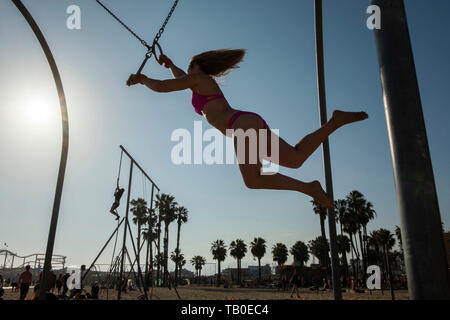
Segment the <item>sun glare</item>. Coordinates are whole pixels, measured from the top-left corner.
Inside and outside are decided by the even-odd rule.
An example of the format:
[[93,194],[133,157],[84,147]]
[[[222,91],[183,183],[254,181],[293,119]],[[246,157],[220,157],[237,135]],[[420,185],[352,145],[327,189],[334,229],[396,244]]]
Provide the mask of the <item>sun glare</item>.
[[24,119],[27,124],[33,125],[44,126],[49,124],[53,119],[55,115],[55,107],[46,99],[38,98],[30,99],[24,103],[23,102],[22,109]]

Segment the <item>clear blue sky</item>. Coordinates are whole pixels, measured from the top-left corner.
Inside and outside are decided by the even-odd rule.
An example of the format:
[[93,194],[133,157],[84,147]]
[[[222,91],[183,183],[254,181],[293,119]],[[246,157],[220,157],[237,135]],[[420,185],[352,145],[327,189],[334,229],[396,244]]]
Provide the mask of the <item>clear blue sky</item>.
[[[189,222],[182,227],[182,250],[188,259],[195,255],[203,255],[211,262],[210,243],[219,238],[229,243],[240,237],[248,244],[254,237],[261,236],[268,241],[268,253],[261,263],[272,263],[270,249],[275,242],[283,242],[290,248],[298,239],[307,242],[320,234],[319,218],[314,214],[308,197],[289,191],[259,191],[246,189],[236,165],[206,166],[175,166],[170,160],[170,152],[175,143],[170,141],[170,134],[177,128],[193,129],[193,120],[203,120],[192,110],[189,91],[166,94],[152,92],[142,87],[127,88],[124,81],[139,67],[145,51],[138,42],[92,0],[24,0],[46,37],[57,61],[66,93],[70,125],[70,150],[54,253],[67,255],[71,266],[90,263],[116,225],[109,213],[118,166],[121,143],[129,150],[157,183],[163,192],[173,194],[178,202],[189,209]],[[206,50],[221,48],[247,48],[248,52],[240,68],[229,75],[221,88],[234,108],[257,112],[292,145],[319,126],[315,69],[313,0],[256,1],[220,0],[181,1],[160,41],[166,53],[181,68],[186,69],[191,56]],[[0,160],[0,240],[20,254],[45,251],[61,145],[61,132],[58,101],[49,67],[37,41],[22,16],[10,1],[0,1],[0,36],[2,47],[0,58],[0,143],[2,152]],[[378,218],[369,224],[369,231],[382,227],[392,230],[399,221],[373,32],[366,28],[366,11],[369,1],[357,0],[336,1],[324,0],[324,34],[328,109],[364,110],[371,116],[368,121],[341,129],[330,138],[335,198],[342,198],[352,190],[359,189],[374,205]],[[448,60],[450,40],[446,33],[450,2],[445,0],[424,1],[408,0],[406,5],[442,217],[447,229],[450,222],[450,177],[448,144],[450,113],[448,102],[450,64]],[[129,1],[105,0],[106,4],[151,43],[173,1]],[[281,171],[306,182],[317,179],[324,183],[321,152],[317,151],[301,169]],[[80,5],[82,17],[81,31],[66,29],[67,7],[73,4]],[[151,61],[143,73],[158,79],[170,78],[170,72]],[[143,196],[142,177],[135,174],[132,197]],[[176,227],[170,229],[170,251],[175,247]],[[249,252],[242,264],[257,264]],[[121,181],[126,184],[128,166],[126,162]],[[223,267],[235,266],[235,261],[228,257]],[[111,257],[107,253],[100,262],[108,262]]]

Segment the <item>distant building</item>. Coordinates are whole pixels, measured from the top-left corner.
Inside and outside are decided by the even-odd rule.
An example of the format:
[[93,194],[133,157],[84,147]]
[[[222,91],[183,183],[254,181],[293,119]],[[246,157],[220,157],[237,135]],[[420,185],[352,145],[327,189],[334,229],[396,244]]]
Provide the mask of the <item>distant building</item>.
[[[181,269],[183,270],[179,271],[179,277],[182,278],[193,278],[195,275],[195,273],[190,271],[186,269]],[[172,277],[174,274],[174,272],[171,272]]]
[[[261,277],[267,277],[272,276],[272,269],[270,265],[269,264],[265,264],[267,265],[261,266]],[[258,266],[248,266],[248,269],[251,277],[257,278],[259,274],[258,271]]]
[[[228,268],[223,270],[222,271],[222,276],[227,278],[232,281],[236,281],[238,278],[238,269],[236,268]],[[246,280],[251,278],[251,276],[248,268],[241,268],[241,280]]]
[[447,258],[449,269],[450,267],[450,231],[446,232],[443,233],[445,247]]

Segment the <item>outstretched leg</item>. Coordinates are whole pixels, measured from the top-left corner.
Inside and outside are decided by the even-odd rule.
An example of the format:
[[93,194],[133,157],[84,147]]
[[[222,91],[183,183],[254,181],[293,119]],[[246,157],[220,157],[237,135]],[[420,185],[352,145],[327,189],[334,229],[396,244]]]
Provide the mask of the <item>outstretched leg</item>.
[[[299,168],[325,140],[330,135],[339,128],[347,124],[367,119],[368,115],[364,112],[347,112],[336,110],[333,113],[329,121],[320,128],[312,133],[306,136],[294,147],[290,145],[282,139],[278,137],[279,141],[279,160],[278,164],[290,168]],[[269,137],[268,139],[268,145],[270,145]]]
[[[318,181],[306,183],[278,173],[271,175],[261,175],[261,169],[262,165],[258,158],[255,164],[250,163],[250,151],[249,140],[245,140],[245,159],[239,163],[239,166],[242,176],[247,187],[253,189],[264,189],[287,190],[297,191],[309,195],[318,201],[323,207],[328,208],[333,207],[333,202],[323,189]],[[235,129],[239,128],[244,130],[251,129],[264,129],[260,119],[252,115],[246,115],[238,118],[233,127]],[[239,160],[238,149],[238,138],[234,137],[235,152]]]

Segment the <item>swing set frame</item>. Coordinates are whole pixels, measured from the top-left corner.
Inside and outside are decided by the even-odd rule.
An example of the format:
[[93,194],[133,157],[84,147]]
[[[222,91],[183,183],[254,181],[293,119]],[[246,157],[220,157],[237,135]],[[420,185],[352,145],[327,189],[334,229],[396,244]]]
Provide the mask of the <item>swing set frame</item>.
[[[132,183],[133,170],[135,166],[151,184],[150,209],[151,211],[153,207],[155,188],[159,194],[160,189],[147,173],[123,146],[120,144],[121,156],[117,181],[117,186],[119,185],[120,175],[122,164],[122,158],[124,153],[130,161],[129,175],[127,193],[126,212],[124,217],[119,221],[117,226],[85,273],[81,282],[85,279],[88,274],[102,254],[115,235],[116,237],[116,243],[120,227],[124,223],[122,248],[119,252],[120,258],[118,259],[120,264],[120,270],[118,276],[119,282],[117,300],[120,300],[124,283],[122,282],[122,278],[126,282],[132,271],[133,273],[140,291],[140,284],[143,284],[144,288],[143,295],[146,301],[148,298],[147,291],[145,287],[145,283],[140,263],[140,252],[148,240],[144,238],[138,249],[135,244],[129,220],[130,199]],[[128,234],[131,241],[134,255],[134,259],[133,262],[127,248],[127,242]],[[130,265],[130,269],[127,276],[124,278],[125,271],[125,259],[127,258]],[[135,264],[137,264],[137,274],[134,268]],[[179,299],[180,297],[175,286],[175,290]],[[113,259],[114,259],[115,250],[116,245],[114,246]],[[146,272],[153,272],[151,267],[148,271]],[[111,265],[109,277],[112,272]],[[151,284],[153,290],[153,280]],[[147,252],[148,250],[148,242],[147,244]],[[148,262],[146,261],[146,267]]]

